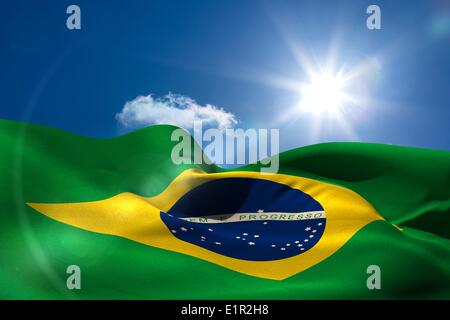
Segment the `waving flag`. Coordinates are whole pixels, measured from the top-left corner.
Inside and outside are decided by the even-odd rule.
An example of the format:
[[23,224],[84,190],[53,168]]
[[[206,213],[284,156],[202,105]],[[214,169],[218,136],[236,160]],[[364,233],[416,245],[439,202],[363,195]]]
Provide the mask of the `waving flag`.
[[284,175],[263,175],[253,172],[236,172],[212,174],[189,170],[175,179],[164,192],[155,197],[144,198],[134,194],[125,193],[103,201],[62,204],[30,204],[33,208],[54,219],[86,230],[121,236],[147,245],[191,255],[243,273],[264,278],[281,280],[300,272],[328,257],[340,248],[360,229],[370,222],[381,219],[374,209],[361,197],[347,189],[309,179]]
[[[0,289],[4,298],[151,298],[155,299],[190,298],[412,298],[449,297],[450,269],[449,215],[450,201],[450,156],[448,152],[359,143],[334,143],[295,149],[280,155],[280,174],[262,175],[258,164],[228,171],[212,165],[174,165],[170,160],[172,126],[155,126],[118,138],[101,140],[84,138],[49,128],[2,120],[0,127],[1,208]],[[66,286],[66,270],[68,265],[78,265],[82,273],[82,291],[69,291]],[[366,284],[367,268],[376,264],[382,272],[382,290],[369,290]]]

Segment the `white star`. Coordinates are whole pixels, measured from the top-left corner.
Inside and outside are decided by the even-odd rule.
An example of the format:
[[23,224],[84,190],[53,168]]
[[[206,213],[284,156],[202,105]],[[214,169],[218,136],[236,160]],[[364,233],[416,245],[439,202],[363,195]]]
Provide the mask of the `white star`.
[[243,238],[241,239],[245,241],[246,239],[247,238]]
[[288,243],[287,242],[286,246],[290,246],[292,244]]
[[286,250],[284,247],[279,250],[283,250],[282,251]]
[[252,241],[248,242],[249,245],[255,245],[255,242],[250,242]]
[[296,244],[300,243],[298,242],[300,241],[295,241]]
[[264,226],[265,225],[269,222],[263,222]]
[[212,232],[213,230],[214,229],[208,228],[208,231]]
[[309,227],[305,228],[305,231],[310,231],[311,229],[312,228]]
[[318,231],[314,229],[313,231],[312,229],[312,233],[316,233]]
[[276,247],[276,245],[272,244],[271,247]]
[[205,237],[203,236],[201,236],[201,239],[205,239]]
[[259,238],[259,235],[254,235],[255,238]]
[[318,223],[318,226],[321,226],[322,224],[323,223]]
[[220,242],[214,242],[214,244],[218,245],[222,245],[221,244]]
[[244,236],[247,236],[249,234],[247,233],[243,233]]
[[302,247],[304,245],[302,244],[298,244],[298,247]]
[[310,240],[306,239],[305,238],[304,242],[308,242]]
[[302,251],[304,251],[304,248],[299,249]]
[[190,230],[194,230],[195,229],[191,227]]
[[236,239],[240,239],[240,236],[236,236]]
[[181,231],[185,232],[188,230],[184,227],[179,228],[181,229]]
[[315,235],[310,235],[309,238],[313,238],[314,236]]
[[260,209],[256,212],[261,213],[265,212],[264,211],[263,209]]
[[174,230],[171,230],[172,233],[176,233],[178,231]]

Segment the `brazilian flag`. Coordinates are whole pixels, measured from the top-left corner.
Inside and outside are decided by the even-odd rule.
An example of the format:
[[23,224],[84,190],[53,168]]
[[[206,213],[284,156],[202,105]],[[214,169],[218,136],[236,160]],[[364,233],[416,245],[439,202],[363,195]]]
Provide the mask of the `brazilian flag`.
[[[275,174],[263,174],[259,163],[231,170],[212,165],[174,165],[170,153],[177,142],[170,139],[174,126],[158,125],[112,139],[92,139],[41,126],[11,121],[0,121],[0,258],[0,291],[2,299],[408,299],[450,299],[450,152],[363,143],[327,143],[295,149],[279,154],[280,170]],[[76,266],[80,272],[80,288],[71,290],[67,285],[71,266]]]

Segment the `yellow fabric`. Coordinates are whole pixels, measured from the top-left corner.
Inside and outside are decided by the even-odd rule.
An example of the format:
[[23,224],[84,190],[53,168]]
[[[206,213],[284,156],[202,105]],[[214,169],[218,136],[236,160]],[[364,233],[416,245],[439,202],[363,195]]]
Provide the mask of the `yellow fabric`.
[[[54,204],[27,203],[33,208],[43,214],[58,221],[83,229],[95,232],[123,237],[144,244],[193,256],[245,274],[268,279],[281,280],[298,273],[322,261],[333,254],[347,242],[356,232],[369,223],[382,218],[370,204],[360,196],[351,190],[310,179],[280,174],[262,174],[258,172],[231,172],[210,174],[200,171],[190,169],[179,175],[160,195],[148,198],[130,193],[122,193],[106,200],[91,202]],[[212,180],[231,177],[255,178],[269,180],[287,185],[310,195],[323,206],[327,220],[324,233],[319,242],[309,250],[299,255],[283,259],[271,261],[254,261],[242,260],[225,256],[208,250],[193,244],[180,240],[173,235],[160,218],[161,211],[166,212],[187,192],[195,187]]]

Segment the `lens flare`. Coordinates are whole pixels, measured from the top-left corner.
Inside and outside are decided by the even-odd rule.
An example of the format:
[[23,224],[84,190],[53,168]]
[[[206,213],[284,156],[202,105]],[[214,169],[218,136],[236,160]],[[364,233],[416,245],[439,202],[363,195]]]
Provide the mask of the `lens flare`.
[[301,111],[309,112],[317,115],[327,113],[325,114],[335,115],[344,109],[347,103],[348,104],[355,100],[345,91],[347,84],[347,82],[341,73],[335,74],[328,72],[320,72],[322,73],[313,74],[309,82],[301,86],[300,90],[301,94],[301,99],[299,103],[299,107]]

